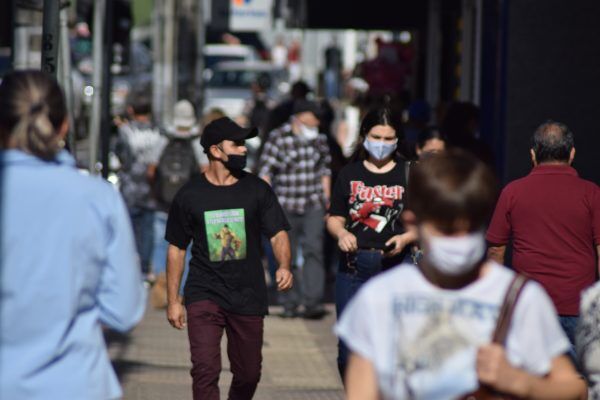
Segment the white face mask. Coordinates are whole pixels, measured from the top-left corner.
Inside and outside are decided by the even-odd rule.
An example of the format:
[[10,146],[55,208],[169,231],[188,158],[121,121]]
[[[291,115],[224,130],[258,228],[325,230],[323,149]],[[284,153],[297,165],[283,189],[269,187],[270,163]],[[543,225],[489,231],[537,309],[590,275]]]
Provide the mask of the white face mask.
[[300,131],[302,136],[308,140],[312,140],[317,138],[318,134],[319,134],[318,127],[309,127],[305,125],[300,123]]
[[446,275],[453,276],[461,275],[471,271],[484,256],[486,249],[485,234],[481,231],[455,237],[439,236],[430,236],[424,235],[421,231],[424,247],[424,256],[430,265]]

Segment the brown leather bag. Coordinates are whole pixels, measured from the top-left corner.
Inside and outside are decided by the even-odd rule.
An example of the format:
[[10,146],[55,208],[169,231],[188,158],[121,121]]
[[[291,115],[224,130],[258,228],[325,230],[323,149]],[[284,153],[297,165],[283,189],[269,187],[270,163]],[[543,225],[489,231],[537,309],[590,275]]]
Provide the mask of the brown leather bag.
[[[528,280],[525,276],[516,273],[508,288],[498,318],[492,339],[492,342],[505,347],[508,333],[513,314],[519,297],[524,287]],[[477,390],[462,397],[461,400],[507,400],[515,397],[501,394],[484,385],[481,385]]]

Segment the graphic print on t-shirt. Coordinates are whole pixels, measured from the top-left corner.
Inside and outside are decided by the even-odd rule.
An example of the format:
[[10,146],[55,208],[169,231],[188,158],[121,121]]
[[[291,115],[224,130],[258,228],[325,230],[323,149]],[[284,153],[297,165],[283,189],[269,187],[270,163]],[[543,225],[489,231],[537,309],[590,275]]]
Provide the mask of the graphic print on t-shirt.
[[[397,376],[404,376],[400,380],[405,386],[404,390],[413,394],[415,398],[437,398],[444,397],[453,398],[475,388],[476,378],[474,365],[476,348],[487,340],[458,327],[462,325],[483,324],[492,327],[497,319],[498,306],[468,299],[457,299],[446,301],[425,296],[410,295],[394,299],[394,315],[395,323],[401,333],[408,328],[402,326],[411,320],[413,329],[417,326],[417,333],[411,340],[404,335],[397,336],[395,343]],[[422,320],[421,324],[416,324],[414,318]],[[458,375],[455,371],[462,371]]]
[[350,226],[353,228],[360,224],[363,226],[363,230],[371,229],[379,233],[390,223],[395,224],[396,220],[403,209],[402,197],[403,199],[404,188],[399,185],[389,186],[385,185],[367,186],[361,181],[350,181],[350,195],[348,200],[350,207]]
[[247,250],[245,220],[244,209],[230,209],[226,210],[205,211],[204,215],[205,227],[210,261],[217,262],[245,259]]

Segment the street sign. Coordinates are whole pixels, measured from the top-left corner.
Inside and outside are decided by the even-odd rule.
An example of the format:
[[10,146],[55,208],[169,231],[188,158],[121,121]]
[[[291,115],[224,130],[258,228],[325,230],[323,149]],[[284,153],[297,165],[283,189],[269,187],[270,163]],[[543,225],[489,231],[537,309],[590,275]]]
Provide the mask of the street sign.
[[231,31],[260,31],[272,29],[272,22],[273,0],[230,0],[230,11],[229,26]]

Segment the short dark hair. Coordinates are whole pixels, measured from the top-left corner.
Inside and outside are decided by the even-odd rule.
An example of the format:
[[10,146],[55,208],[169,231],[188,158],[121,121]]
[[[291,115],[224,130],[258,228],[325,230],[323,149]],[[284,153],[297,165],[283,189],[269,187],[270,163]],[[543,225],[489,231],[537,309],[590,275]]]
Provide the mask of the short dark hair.
[[539,163],[555,161],[560,161],[565,162],[569,160],[571,151],[574,147],[574,136],[570,129],[564,124],[556,121],[548,120],[539,126],[535,131],[532,138],[532,148],[535,154],[536,160]]
[[133,92],[130,96],[128,100],[129,105],[132,109],[135,115],[146,115],[151,114],[152,110],[152,102],[149,94],[142,92]]
[[408,202],[408,208],[414,212],[418,221],[428,221],[434,223],[438,229],[445,233],[451,233],[456,231],[456,221],[466,221],[469,231],[474,231],[484,228],[488,223],[495,206],[498,190],[495,176],[487,166],[470,154],[458,149],[452,149],[428,157],[411,168],[407,192]]
[[307,83],[301,80],[300,80],[293,83],[290,90],[290,94],[293,99],[304,98],[311,92],[311,90]]
[[421,150],[429,140],[437,139],[446,142],[446,138],[438,128],[434,126],[432,126],[425,129],[418,134],[417,145]]

